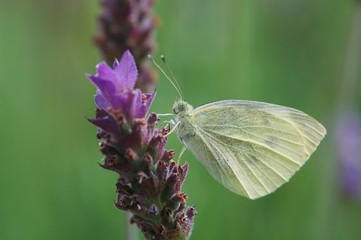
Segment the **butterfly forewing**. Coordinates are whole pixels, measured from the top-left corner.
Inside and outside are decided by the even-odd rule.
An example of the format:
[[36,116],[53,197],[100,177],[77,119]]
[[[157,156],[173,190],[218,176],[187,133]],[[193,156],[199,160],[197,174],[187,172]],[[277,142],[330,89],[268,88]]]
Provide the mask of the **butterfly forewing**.
[[230,100],[208,104],[195,109],[192,118],[196,133],[194,137],[186,140],[185,144],[210,172],[212,176],[232,191],[241,195],[254,199],[269,194],[289,180],[294,173],[301,167],[315,149],[326,133],[324,127],[314,119],[300,111],[294,109],[266,103],[247,101]]

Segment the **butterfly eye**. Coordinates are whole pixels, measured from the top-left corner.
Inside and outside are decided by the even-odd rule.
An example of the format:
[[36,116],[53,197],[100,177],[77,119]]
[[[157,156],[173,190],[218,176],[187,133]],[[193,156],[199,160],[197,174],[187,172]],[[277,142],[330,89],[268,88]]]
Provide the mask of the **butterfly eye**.
[[180,112],[178,108],[174,107],[176,108],[173,108],[173,112],[176,114],[178,114]]
[[179,103],[178,106],[179,113],[181,111],[184,111],[186,108],[186,104],[182,103]]

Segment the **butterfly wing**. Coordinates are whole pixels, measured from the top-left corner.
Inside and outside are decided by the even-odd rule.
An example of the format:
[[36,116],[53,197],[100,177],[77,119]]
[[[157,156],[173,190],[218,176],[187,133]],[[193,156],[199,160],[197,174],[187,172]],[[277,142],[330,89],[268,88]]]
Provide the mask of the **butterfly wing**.
[[302,112],[291,108],[265,103],[250,101],[228,100],[208,104],[195,109],[193,113],[192,120],[196,134],[192,137],[184,140],[187,147],[206,168],[214,178],[235,193],[254,199],[264,196],[272,192],[289,180],[292,176],[305,162],[316,149],[326,133],[325,128],[313,118]]

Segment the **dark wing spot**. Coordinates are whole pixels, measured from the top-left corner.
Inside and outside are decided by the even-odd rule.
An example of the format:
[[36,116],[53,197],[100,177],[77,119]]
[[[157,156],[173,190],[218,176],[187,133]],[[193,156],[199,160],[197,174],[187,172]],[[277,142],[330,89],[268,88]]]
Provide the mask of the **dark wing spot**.
[[274,148],[277,144],[278,141],[277,138],[276,138],[273,136],[269,136],[266,141],[266,144],[271,147]]
[[248,154],[248,158],[247,156],[246,160],[250,165],[257,165],[259,164],[259,160],[253,155]]

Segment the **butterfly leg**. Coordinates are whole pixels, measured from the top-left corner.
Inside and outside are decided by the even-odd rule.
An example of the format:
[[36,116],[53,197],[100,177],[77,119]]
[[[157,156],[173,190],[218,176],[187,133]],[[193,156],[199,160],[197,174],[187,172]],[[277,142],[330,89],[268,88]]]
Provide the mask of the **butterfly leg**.
[[182,146],[184,147],[182,148],[177,161],[177,165],[179,165],[180,160],[182,156],[186,149],[186,146]]
[[165,124],[169,124],[171,126],[172,125],[172,121],[166,121],[162,122],[162,123],[158,125],[157,130],[161,129],[161,127]]
[[158,114],[156,115],[160,117],[165,116],[171,116],[175,117],[175,115],[171,113],[166,113],[164,114]]
[[175,119],[170,120],[169,122],[171,126],[175,126],[176,124],[174,120]]
[[168,133],[163,137],[167,137],[172,133],[173,133],[176,128],[177,128],[180,123],[180,121],[176,123],[169,133]]
[[[165,121],[160,124],[159,125],[157,128],[158,131],[161,127],[162,126],[166,123],[166,124],[170,124],[167,126],[174,126],[175,124],[174,120],[172,119],[169,121]],[[171,117],[175,118],[174,114],[170,113],[166,113],[164,114],[157,114],[158,117],[167,116],[173,116]]]

